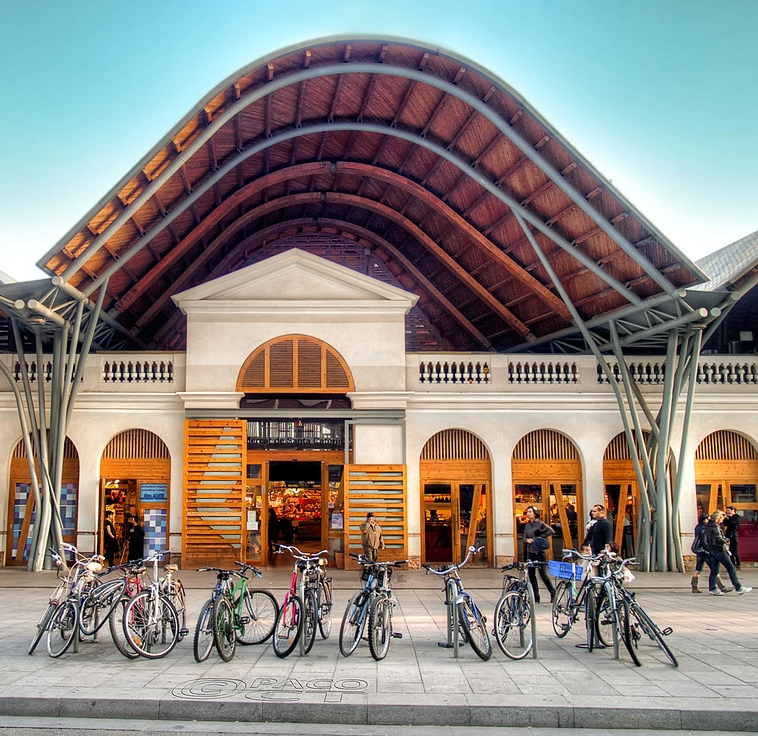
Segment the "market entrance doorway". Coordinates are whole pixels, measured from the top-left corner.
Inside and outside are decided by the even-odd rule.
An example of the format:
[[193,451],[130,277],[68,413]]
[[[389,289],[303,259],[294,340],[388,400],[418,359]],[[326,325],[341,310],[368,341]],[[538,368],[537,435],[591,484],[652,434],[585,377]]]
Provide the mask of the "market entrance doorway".
[[471,562],[476,565],[487,566],[492,565],[491,504],[491,466],[488,452],[483,442],[473,434],[463,430],[449,429],[432,436],[423,449],[420,460],[421,488],[422,562],[439,563],[458,563],[464,559],[470,546],[482,549]]
[[266,532],[265,537],[267,545],[266,554],[261,550],[261,557],[266,556],[269,564],[278,565],[284,558],[289,565],[291,558],[273,555],[276,543],[296,546],[303,551],[312,553],[325,549],[330,551],[330,558],[334,563],[342,557],[342,516],[344,503],[343,478],[344,466],[321,460],[273,460],[264,462],[266,486],[265,508],[261,507],[261,520]]

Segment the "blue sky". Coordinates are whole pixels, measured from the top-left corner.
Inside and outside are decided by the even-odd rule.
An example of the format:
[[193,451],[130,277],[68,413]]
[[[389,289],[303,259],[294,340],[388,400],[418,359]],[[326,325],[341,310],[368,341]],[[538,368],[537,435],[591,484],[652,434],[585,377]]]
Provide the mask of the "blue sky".
[[758,229],[758,140],[758,65],[755,52],[758,0],[380,0],[285,0],[279,3],[257,0],[135,0],[125,3],[112,0],[38,1],[0,0],[0,91],[4,105],[0,127],[0,270],[21,281],[43,276],[34,264],[160,139],[215,86],[242,67],[285,46],[324,36],[366,33],[404,37],[453,51],[486,67],[528,101],[682,251],[695,260]]

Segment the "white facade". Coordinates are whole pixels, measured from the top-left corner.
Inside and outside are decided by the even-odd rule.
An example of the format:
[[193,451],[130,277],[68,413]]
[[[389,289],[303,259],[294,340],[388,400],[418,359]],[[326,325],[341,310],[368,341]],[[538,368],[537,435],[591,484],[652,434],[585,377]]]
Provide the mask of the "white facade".
[[[422,552],[419,456],[430,437],[445,429],[464,429],[482,439],[491,459],[494,558],[512,556],[515,550],[512,457],[517,442],[532,430],[549,429],[563,434],[573,441],[581,459],[584,508],[604,500],[603,457],[609,442],[624,429],[612,389],[599,382],[593,356],[525,356],[494,354],[405,354],[405,315],[416,300],[416,296],[301,251],[292,250],[180,294],[174,298],[188,319],[186,353],[91,354],[68,434],[79,455],[78,544],[83,551],[94,549],[99,515],[100,463],[104,448],[117,433],[134,428],[150,430],[162,439],[171,454],[170,545],[172,552],[181,552],[183,460],[186,410],[235,410],[243,395],[236,387],[241,366],[258,346],[276,337],[295,333],[323,340],[345,359],[356,385],[350,396],[354,410],[392,410],[405,412],[405,425],[364,422],[354,428],[353,462],[360,463],[406,464],[408,487],[408,553],[416,558]],[[685,456],[676,458],[686,495],[681,510],[681,529],[692,530],[696,516],[694,458],[699,443],[712,432],[731,429],[758,445],[758,393],[754,382],[717,383],[709,381],[698,386]],[[0,383],[0,475],[5,478],[0,505],[0,548],[7,549],[12,511],[9,495],[10,456],[22,436],[13,393],[4,378]],[[420,381],[420,365],[451,362],[488,365],[486,381]],[[526,362],[539,365],[570,364],[576,381],[545,383],[543,368],[524,368]],[[161,382],[134,367],[157,362],[172,365],[172,380]],[[132,363],[131,381],[107,380],[105,365]],[[651,384],[643,389],[654,406],[660,387]],[[751,366],[755,376],[755,358],[734,358],[731,362]],[[678,424],[672,447],[675,457],[679,452],[681,428]],[[702,359],[719,366],[731,365],[729,357]],[[6,355],[0,357],[12,371],[16,358]]]

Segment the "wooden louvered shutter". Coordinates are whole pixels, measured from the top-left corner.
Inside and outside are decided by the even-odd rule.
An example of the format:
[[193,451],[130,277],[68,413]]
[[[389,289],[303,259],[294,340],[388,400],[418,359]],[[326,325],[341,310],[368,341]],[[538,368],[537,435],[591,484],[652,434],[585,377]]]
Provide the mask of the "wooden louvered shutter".
[[187,420],[185,434],[185,486],[182,565],[186,567],[212,566],[233,567],[235,561],[244,559],[245,508],[244,475],[246,464],[246,422],[234,420]]

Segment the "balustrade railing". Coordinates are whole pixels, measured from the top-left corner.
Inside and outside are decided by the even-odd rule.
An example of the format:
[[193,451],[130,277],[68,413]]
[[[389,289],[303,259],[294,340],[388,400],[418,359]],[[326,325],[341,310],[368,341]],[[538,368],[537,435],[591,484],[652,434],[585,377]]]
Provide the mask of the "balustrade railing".
[[579,382],[579,370],[576,362],[551,360],[541,360],[537,361],[517,361],[508,363],[508,383],[541,384],[575,384]]
[[138,360],[118,361],[103,361],[102,366],[102,380],[107,383],[172,383],[174,378],[174,369],[173,362],[169,360],[146,360],[142,361]]
[[[701,358],[698,364],[696,380],[698,384],[717,385],[754,385],[758,384],[758,365],[754,362],[724,359],[712,360]],[[665,362],[654,360],[635,360],[627,363],[630,376],[638,384],[661,385],[665,382],[666,369]],[[597,365],[598,383],[608,383],[608,379],[601,367]],[[609,366],[616,378],[620,380],[621,374],[618,364],[609,362]]]
[[490,370],[488,362],[456,361],[420,361],[419,366],[419,383],[454,384],[490,383]]

